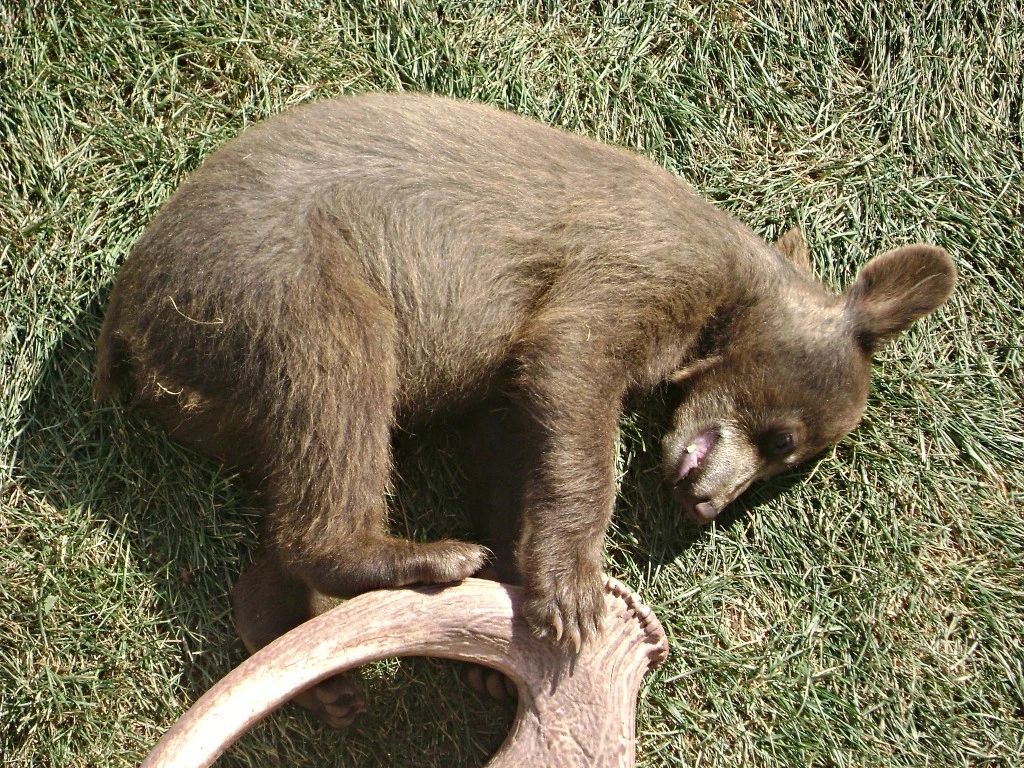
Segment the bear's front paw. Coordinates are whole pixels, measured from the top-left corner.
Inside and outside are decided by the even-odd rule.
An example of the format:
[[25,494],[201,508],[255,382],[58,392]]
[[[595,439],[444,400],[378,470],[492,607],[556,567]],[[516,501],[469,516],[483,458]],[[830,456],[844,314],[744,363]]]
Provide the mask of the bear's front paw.
[[523,604],[525,618],[537,636],[550,641],[566,650],[579,651],[583,644],[600,633],[605,609],[603,582],[599,568],[580,572],[565,572],[555,575],[545,575],[538,579],[528,578]]

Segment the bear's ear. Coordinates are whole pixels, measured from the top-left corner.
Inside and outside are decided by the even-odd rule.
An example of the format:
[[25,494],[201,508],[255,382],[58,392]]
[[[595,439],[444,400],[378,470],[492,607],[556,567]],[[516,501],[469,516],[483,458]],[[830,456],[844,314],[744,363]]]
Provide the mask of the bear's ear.
[[846,292],[846,310],[861,344],[869,353],[874,351],[906,329],[915,321],[937,309],[947,299],[955,286],[956,270],[951,259],[942,248],[921,244],[916,244],[886,252],[868,262],[860,271],[855,282]]
[[789,230],[780,237],[774,245],[775,249],[791,263],[806,274],[813,276],[813,268],[806,239],[801,229],[797,226]]

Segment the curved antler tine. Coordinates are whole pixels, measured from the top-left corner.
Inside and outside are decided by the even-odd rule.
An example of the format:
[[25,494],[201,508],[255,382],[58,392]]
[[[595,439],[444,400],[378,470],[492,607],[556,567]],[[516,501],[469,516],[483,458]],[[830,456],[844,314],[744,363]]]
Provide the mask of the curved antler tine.
[[606,582],[606,615],[602,636],[571,658],[531,635],[520,615],[518,588],[478,579],[469,579],[455,586],[383,590],[361,595],[302,625],[259,651],[218,682],[171,728],[143,764],[144,768],[195,768],[208,765],[254,723],[305,688],[346,669],[389,657],[415,655],[435,656],[483,664],[507,674],[519,687],[519,709],[507,740],[489,764],[493,766],[630,766],[634,764],[635,699],[644,673],[664,658],[668,645],[659,622],[638,598],[612,579]]

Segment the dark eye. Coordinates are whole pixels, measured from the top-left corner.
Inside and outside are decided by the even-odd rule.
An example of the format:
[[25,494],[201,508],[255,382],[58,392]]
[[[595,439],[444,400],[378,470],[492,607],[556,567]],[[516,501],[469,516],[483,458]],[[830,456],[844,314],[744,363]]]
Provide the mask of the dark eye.
[[785,431],[773,431],[765,435],[761,441],[761,449],[763,454],[770,459],[781,459],[786,457],[794,452],[796,445],[796,439],[793,432]]

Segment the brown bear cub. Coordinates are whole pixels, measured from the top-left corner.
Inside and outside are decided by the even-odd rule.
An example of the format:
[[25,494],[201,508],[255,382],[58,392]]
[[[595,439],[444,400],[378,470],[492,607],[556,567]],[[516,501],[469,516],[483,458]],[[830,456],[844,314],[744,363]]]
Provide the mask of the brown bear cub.
[[[699,197],[692,188],[642,157],[488,107],[428,96],[379,94],[336,99],[297,108],[247,130],[210,156],[167,202],[135,246],[114,287],[98,347],[97,397],[125,389],[179,438],[246,471],[267,511],[263,551],[235,589],[236,624],[253,650],[313,615],[324,596],[344,597],[381,587],[457,580],[477,572],[489,558],[483,546],[456,541],[414,543],[388,534],[385,498],[391,467],[391,436],[395,427],[442,414],[465,413],[466,444],[475,448],[474,509],[500,572],[523,583],[527,619],[537,633],[571,649],[596,632],[602,607],[601,560],[604,535],[613,510],[616,428],[625,395],[674,379],[687,389],[664,443],[664,467],[685,514],[696,523],[708,522],[751,483],[816,454],[855,427],[866,403],[871,352],[944,302],[955,284],[954,265],[941,248],[918,244],[887,252],[867,263],[845,295],[829,294],[811,275],[802,234],[792,231],[773,247]],[[335,683],[306,695],[305,703],[338,725],[359,709]]]

